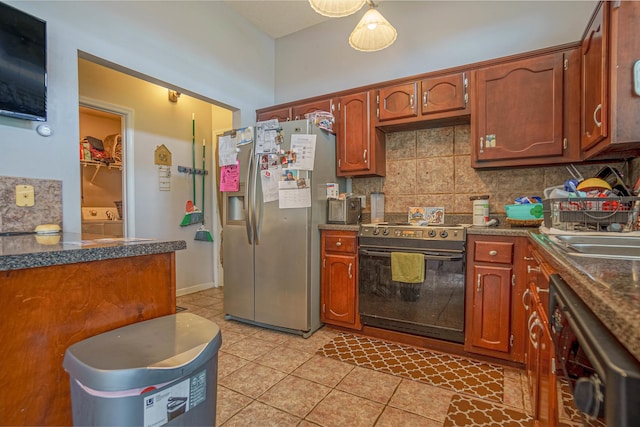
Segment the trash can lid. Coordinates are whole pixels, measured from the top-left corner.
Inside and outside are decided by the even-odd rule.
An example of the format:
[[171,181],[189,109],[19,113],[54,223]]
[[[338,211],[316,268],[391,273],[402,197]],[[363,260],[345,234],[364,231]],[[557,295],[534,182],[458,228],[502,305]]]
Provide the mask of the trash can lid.
[[104,391],[120,391],[143,387],[176,380],[199,368],[216,354],[221,344],[220,328],[209,320],[191,313],[182,313],[160,317],[126,326],[91,337],[70,346],[66,351],[63,364],[65,370],[82,384],[95,390]]

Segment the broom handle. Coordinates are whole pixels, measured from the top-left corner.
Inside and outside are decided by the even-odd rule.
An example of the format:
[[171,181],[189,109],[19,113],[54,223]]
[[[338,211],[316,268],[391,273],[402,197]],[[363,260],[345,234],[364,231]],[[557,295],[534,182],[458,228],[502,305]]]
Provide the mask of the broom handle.
[[195,161],[196,163],[195,156],[195,113],[192,113],[192,167],[193,171],[192,175],[193,195],[193,202],[195,206],[196,204],[196,186],[195,165]]
[[202,205],[201,209],[202,213],[202,223],[203,225],[205,221],[204,217],[205,206],[205,149],[206,151],[205,139],[203,139],[202,152]]

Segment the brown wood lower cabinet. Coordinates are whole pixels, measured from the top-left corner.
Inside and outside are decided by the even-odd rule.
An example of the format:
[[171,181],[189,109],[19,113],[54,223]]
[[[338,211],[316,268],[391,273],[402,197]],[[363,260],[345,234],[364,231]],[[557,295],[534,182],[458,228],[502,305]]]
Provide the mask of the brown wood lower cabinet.
[[321,273],[321,320],[326,323],[343,327],[360,330],[361,326],[358,310],[357,281],[358,264],[357,245],[357,232],[347,231],[322,230],[321,235],[322,246],[321,259],[322,264]]
[[529,246],[529,253],[526,259],[527,263],[527,277],[528,287],[523,296],[522,302],[527,314],[526,328],[528,337],[525,358],[527,373],[530,403],[537,426],[558,426],[557,380],[555,372],[555,351],[549,328],[548,305],[549,277],[553,272],[535,249]]
[[4,390],[0,393],[0,425],[72,425],[72,416],[69,377],[62,367],[65,351],[72,344],[94,335],[123,326],[165,315],[175,313],[175,256],[172,252],[158,254],[0,272],[0,301],[2,305],[2,326],[0,330],[0,341],[2,348],[2,365],[0,369],[0,381]]
[[520,327],[524,322],[524,311],[519,300],[526,286],[521,273],[523,266],[522,260],[526,250],[526,237],[467,235],[467,265],[465,327],[465,351],[498,358],[519,363],[524,363],[524,354],[525,338]]

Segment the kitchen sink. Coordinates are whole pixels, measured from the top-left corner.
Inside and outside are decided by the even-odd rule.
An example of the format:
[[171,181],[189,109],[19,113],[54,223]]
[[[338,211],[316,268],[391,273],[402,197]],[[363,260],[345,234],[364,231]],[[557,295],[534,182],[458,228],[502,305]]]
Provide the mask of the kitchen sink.
[[640,260],[640,236],[606,235],[548,235],[549,239],[563,250],[568,255],[589,257]]

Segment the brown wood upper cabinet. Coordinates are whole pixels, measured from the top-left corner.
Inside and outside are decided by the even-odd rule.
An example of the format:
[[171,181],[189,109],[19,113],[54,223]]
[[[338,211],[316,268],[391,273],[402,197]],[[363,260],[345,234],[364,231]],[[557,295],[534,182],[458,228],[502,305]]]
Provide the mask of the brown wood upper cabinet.
[[302,104],[291,106],[291,120],[299,120],[304,119],[306,114],[312,113],[318,111],[324,111],[329,112],[335,115],[333,99],[325,99],[323,100],[310,102]]
[[602,153],[633,150],[639,150],[640,134],[640,65],[638,53],[640,49],[640,35],[637,30],[637,24],[640,20],[640,2],[616,1],[612,2],[599,2],[582,39],[582,109],[581,113],[582,149],[586,159],[597,157]]
[[371,112],[371,105],[370,101],[373,90],[346,95],[338,98],[336,119],[337,153],[337,176],[369,176],[373,175],[384,176],[385,172],[385,159],[384,138],[372,125],[370,120]]
[[456,73],[448,75],[427,78],[423,80],[395,85],[377,89],[376,100],[376,118],[378,123],[382,123],[402,119],[420,118],[419,120],[430,120],[432,115],[443,113],[468,114],[467,106],[468,102],[468,96],[467,92],[468,80],[465,73]]
[[516,166],[568,162],[579,160],[579,144],[576,140],[573,145],[578,149],[570,150],[565,133],[570,133],[566,125],[578,122],[569,114],[575,110],[568,107],[565,111],[565,104],[571,100],[578,106],[577,99],[570,93],[579,80],[579,67],[570,65],[575,61],[575,50],[566,52],[558,52],[529,57],[479,69],[475,73],[475,98],[471,120],[472,136],[472,167]]
[[257,121],[264,121],[269,120],[276,119],[280,122],[290,121],[291,119],[292,112],[290,107],[285,107],[279,108],[269,110],[265,110],[257,112]]

